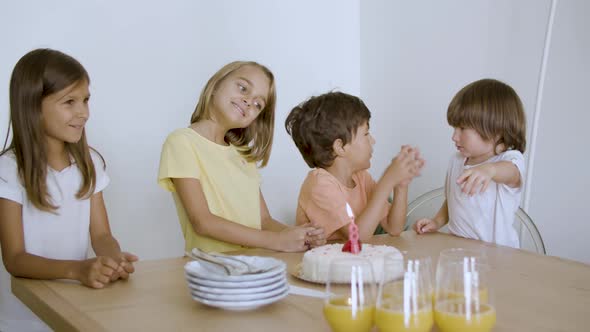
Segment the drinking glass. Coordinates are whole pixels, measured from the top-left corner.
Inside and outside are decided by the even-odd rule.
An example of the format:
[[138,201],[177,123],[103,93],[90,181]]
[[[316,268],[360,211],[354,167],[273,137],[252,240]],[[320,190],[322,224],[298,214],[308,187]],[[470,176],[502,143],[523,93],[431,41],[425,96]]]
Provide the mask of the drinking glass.
[[486,257],[480,252],[474,252],[461,249],[452,249],[441,252],[437,268],[434,314],[436,324],[442,332],[468,331],[481,332],[491,331],[496,321],[496,312],[491,295],[491,287],[489,278],[490,268]]
[[323,312],[325,317],[333,331],[338,332],[369,332],[373,325],[373,319],[375,308],[375,280],[372,265],[368,260],[360,258],[343,258],[341,259],[335,259],[330,262],[326,287],[326,294]]
[[429,257],[420,257],[404,253],[404,255],[392,254],[385,256],[383,277],[379,285],[376,307],[375,322],[380,332],[410,331],[417,332],[425,332],[430,331],[433,325],[432,298],[433,291],[432,282],[431,261]]

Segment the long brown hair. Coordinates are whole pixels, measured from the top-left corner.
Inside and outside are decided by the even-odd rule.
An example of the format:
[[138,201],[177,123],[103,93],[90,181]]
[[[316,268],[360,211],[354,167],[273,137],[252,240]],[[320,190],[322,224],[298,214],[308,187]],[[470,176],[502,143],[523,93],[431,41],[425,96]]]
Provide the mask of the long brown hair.
[[266,67],[256,62],[250,61],[235,61],[226,65],[216,72],[209,80],[202,91],[194,112],[191,117],[190,123],[192,124],[201,120],[211,118],[210,109],[210,105],[213,99],[213,95],[222,81],[230,74],[244,66],[253,66],[262,70],[269,80],[269,91],[266,102],[266,106],[251,124],[245,128],[237,128],[229,130],[225,136],[226,141],[237,147],[244,158],[250,162],[260,162],[260,167],[264,167],[268,162],[272,148],[274,128],[274,119],[276,100],[276,91],[273,73]]
[[492,79],[483,79],[471,83],[460,90],[450,102],[447,113],[448,124],[454,127],[465,127],[474,129],[484,140],[494,140],[496,147],[502,145],[507,149],[514,149],[524,153],[526,146],[526,123],[524,110],[521,100],[512,87],[500,81]]
[[[4,154],[8,151],[13,151],[16,159],[19,177],[27,193],[27,197],[37,209],[52,212],[58,208],[51,201],[46,182],[47,172],[47,151],[45,139],[45,133],[42,123],[42,99],[61,90],[75,83],[85,81],[90,82],[87,72],[79,62],[70,56],[58,51],[50,49],[36,49],[26,54],[17,62],[12,73],[9,90],[10,106],[10,123],[3,150],[0,155]],[[88,199],[94,191],[96,182],[96,174],[94,165],[91,157],[84,130],[80,140],[76,143],[65,143],[65,148],[75,161],[82,175],[83,181],[76,195],[77,199]],[[13,132],[12,139],[7,147],[11,127]]]

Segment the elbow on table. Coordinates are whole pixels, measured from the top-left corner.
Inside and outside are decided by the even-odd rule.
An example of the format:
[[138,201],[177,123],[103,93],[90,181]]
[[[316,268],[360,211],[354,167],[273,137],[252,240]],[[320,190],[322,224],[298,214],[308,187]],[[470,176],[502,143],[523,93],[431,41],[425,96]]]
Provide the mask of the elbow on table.
[[23,277],[19,271],[16,261],[17,260],[14,256],[14,258],[8,258],[4,260],[3,261],[6,271],[11,275],[15,277]]
[[390,230],[387,232],[390,236],[395,237],[399,237],[401,235],[402,231],[402,229],[393,229],[395,230]]
[[370,233],[366,234],[359,234],[359,241],[363,242],[364,243],[368,241],[373,237],[373,233]]

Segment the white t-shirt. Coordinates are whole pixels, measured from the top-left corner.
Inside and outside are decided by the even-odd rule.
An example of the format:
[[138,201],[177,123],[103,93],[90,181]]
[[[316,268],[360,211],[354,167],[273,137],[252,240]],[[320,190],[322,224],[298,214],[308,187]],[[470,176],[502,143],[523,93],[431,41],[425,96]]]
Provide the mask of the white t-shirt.
[[525,166],[523,154],[517,150],[508,150],[489,159],[481,164],[503,161],[509,161],[515,164],[520,173],[521,186],[517,188],[512,188],[507,185],[491,182],[485,192],[470,196],[462,192],[460,185],[456,184],[457,179],[465,170],[479,165],[465,165],[466,158],[457,153],[450,160],[445,186],[445,193],[447,201],[449,217],[448,228],[451,233],[458,236],[482,240],[512,247],[519,248],[519,237],[513,225],[516,211],[519,207],[524,179]]
[[[80,187],[82,176],[75,163],[59,172],[48,167],[47,178],[47,185],[53,204],[59,206],[55,213],[38,210],[28,199],[24,188],[18,178],[17,165],[13,152],[9,151],[0,157],[0,197],[22,204],[22,219],[24,235],[25,249],[29,253],[48,258],[66,260],[81,260],[86,258],[89,245],[90,199],[78,200],[75,196]],[[2,263],[0,267],[0,331],[46,331],[50,329],[44,324],[10,293],[10,278]],[[95,166],[96,176],[95,194],[101,191],[109,184],[109,178],[104,169],[102,160],[96,153],[91,150],[91,155]]]

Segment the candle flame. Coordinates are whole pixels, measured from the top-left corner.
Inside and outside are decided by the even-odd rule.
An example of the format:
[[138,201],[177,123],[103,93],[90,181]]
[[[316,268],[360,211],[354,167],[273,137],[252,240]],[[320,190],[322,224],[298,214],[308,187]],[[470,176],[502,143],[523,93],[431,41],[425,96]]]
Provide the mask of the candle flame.
[[347,203],[346,202],[346,207],[347,213],[350,218],[354,218],[354,214],[349,204]]

